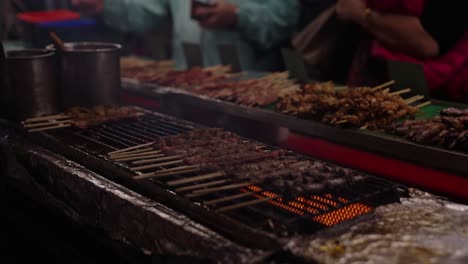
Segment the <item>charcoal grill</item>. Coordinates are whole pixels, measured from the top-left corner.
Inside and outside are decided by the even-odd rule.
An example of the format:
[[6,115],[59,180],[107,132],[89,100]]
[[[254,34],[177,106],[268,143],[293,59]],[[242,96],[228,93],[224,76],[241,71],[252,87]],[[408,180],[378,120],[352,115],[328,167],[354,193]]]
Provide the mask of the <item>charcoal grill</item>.
[[[370,213],[376,206],[397,201],[405,192],[404,187],[369,175],[365,181],[350,185],[343,190],[302,196],[291,199],[285,199],[270,189],[266,190],[265,186],[250,184],[234,184],[228,188],[212,192],[209,190],[224,182],[222,176],[207,180],[191,181],[184,185],[179,185],[174,188],[170,187],[168,183],[197,176],[195,173],[138,181],[134,179],[135,173],[129,170],[128,163],[112,161],[106,157],[109,152],[154,141],[163,136],[176,135],[196,129],[204,128],[203,126],[155,113],[145,111],[146,115],[137,120],[130,120],[108,123],[87,129],[69,128],[44,133],[28,134],[31,139],[45,147],[63,155],[106,177],[186,214],[193,219],[214,229],[233,240],[252,248],[265,249],[277,249],[289,238],[299,233],[309,233],[340,224],[344,224],[353,219]],[[191,193],[192,186],[201,184],[208,190],[206,194]],[[170,169],[179,165],[169,164],[163,169]],[[288,153],[304,159],[311,159],[292,153]]]

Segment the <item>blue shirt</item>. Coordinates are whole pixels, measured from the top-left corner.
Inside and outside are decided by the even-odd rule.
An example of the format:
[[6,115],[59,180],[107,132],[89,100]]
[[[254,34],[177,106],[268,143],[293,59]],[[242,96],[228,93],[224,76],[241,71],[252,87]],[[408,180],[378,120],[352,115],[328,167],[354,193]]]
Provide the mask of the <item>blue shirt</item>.
[[144,32],[156,27],[166,19],[171,18],[173,22],[173,58],[177,68],[182,69],[186,68],[186,64],[181,43],[195,43],[200,44],[203,54],[204,66],[211,66],[221,64],[217,48],[217,44],[232,44],[236,46],[238,52],[241,65],[244,70],[262,70],[257,64],[257,51],[266,50],[275,46],[292,35],[299,19],[299,5],[297,0],[228,0],[238,6],[238,22],[235,29],[217,30],[210,30],[202,28],[199,23],[191,18],[191,0],[186,0],[105,0],[104,15],[107,22],[123,31],[131,31]]

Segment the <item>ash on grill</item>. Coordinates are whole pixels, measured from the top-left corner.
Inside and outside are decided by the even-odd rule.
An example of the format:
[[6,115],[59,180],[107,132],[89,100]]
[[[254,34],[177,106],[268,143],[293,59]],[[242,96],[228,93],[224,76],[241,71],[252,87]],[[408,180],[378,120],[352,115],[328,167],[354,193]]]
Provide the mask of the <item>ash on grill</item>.
[[[242,242],[270,247],[258,232],[265,232],[279,236],[290,236],[298,232],[311,232],[340,223],[372,211],[375,206],[394,201],[399,195],[395,184],[353,171],[303,157],[296,154],[251,141],[221,129],[206,129],[202,126],[140,109],[135,109],[145,114],[141,117],[110,122],[85,128],[72,127],[33,136],[40,138],[40,142],[47,142],[47,146],[107,176],[133,188],[138,188],[151,198],[163,197],[169,205]],[[258,238],[255,243],[245,239],[246,233]],[[236,230],[242,230],[244,236],[238,234]]]
[[[330,165],[324,162],[308,160],[285,151],[271,149],[267,146],[246,140],[235,134],[219,129],[201,129],[179,135],[163,137],[156,143],[149,143],[109,153],[110,158],[119,161],[131,162],[131,170],[137,172],[136,180],[153,179],[164,181],[177,192],[210,206],[214,206],[218,212],[226,212],[243,208],[255,204],[279,201],[283,203],[294,203],[298,197],[305,197],[329,192],[338,193],[352,186],[368,180],[367,176],[352,170]],[[243,193],[232,193],[227,196],[213,198],[213,194],[242,189]],[[235,202],[237,199],[242,202],[232,205],[222,206],[227,202]],[[175,180],[166,180],[172,176],[183,177]],[[307,206],[303,206],[304,211],[310,211]],[[242,201],[248,197],[254,198],[248,201]],[[177,165],[177,167],[163,168],[171,165]]]

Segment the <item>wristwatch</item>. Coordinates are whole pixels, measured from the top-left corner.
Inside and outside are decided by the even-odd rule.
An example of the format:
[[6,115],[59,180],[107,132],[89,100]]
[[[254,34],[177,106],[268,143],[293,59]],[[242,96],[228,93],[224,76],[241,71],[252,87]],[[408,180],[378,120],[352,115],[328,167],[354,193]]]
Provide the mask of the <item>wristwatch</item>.
[[369,18],[370,16],[374,11],[372,9],[368,8],[366,8],[363,14],[363,23],[364,25],[368,25]]

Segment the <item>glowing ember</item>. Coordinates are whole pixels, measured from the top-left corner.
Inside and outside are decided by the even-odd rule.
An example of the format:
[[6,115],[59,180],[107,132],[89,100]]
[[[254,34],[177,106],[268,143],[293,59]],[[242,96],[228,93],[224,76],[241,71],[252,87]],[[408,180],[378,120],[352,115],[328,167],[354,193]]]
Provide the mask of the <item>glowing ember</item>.
[[[338,209],[332,209],[335,207],[339,206],[338,200],[341,204],[350,202],[345,198],[341,197],[337,197],[331,194],[326,194],[322,196],[313,195],[308,198],[301,196],[292,201],[284,202],[282,198],[278,198],[267,202],[270,204],[289,212],[293,213],[297,215],[314,214],[320,213],[320,210],[332,210],[332,211],[313,217],[312,220],[328,227],[332,226],[337,224],[354,218],[361,215],[371,212],[374,208],[361,203],[354,203]],[[273,197],[278,197],[278,194],[272,192],[264,191],[259,187],[254,185],[246,187],[249,189],[243,191],[251,191],[258,192],[254,196],[258,198]]]

